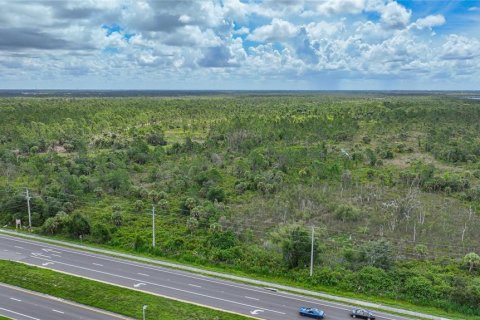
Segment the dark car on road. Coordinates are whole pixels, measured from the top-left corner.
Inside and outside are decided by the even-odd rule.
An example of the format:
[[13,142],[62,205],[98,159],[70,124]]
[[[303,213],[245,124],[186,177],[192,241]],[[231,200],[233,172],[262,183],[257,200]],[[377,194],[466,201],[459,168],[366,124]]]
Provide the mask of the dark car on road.
[[375,316],[371,311],[364,309],[353,309],[350,314],[352,318],[358,318],[370,320],[375,320]]
[[300,308],[299,309],[299,314],[302,316],[308,317],[316,319],[323,319],[325,315],[324,311],[316,308],[302,307]]

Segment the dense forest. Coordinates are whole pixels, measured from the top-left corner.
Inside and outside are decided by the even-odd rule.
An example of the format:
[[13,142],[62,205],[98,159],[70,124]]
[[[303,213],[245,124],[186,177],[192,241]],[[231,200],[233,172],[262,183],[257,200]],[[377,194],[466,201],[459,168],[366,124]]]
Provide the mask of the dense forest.
[[[220,268],[260,277],[281,279],[314,289],[327,289],[401,300],[480,316],[480,101],[468,100],[452,94],[413,95],[355,94],[222,95],[191,97],[54,98],[0,98],[0,224],[15,229],[15,219],[21,219],[24,228],[28,226],[26,187],[29,191],[33,232],[149,254],[178,261]],[[309,277],[312,226],[314,231],[314,276]],[[156,246],[152,247],[152,206],[156,209]]]

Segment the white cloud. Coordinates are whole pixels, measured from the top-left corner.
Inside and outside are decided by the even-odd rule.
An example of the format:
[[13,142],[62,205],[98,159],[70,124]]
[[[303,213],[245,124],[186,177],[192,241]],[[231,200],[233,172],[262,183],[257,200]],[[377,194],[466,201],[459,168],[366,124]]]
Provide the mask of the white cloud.
[[345,30],[345,26],[343,22],[339,22],[331,23],[324,21],[319,22],[315,23],[314,22],[310,23],[306,26],[306,29],[311,38],[316,39],[333,36]]
[[291,23],[282,19],[274,18],[270,25],[265,25],[255,29],[247,38],[249,40],[261,42],[283,41],[288,39],[295,35],[298,31],[297,27]]
[[181,22],[185,24],[186,24],[192,21],[192,18],[190,16],[183,14],[177,19]]
[[[259,79],[281,83],[289,79],[313,79],[321,75],[351,81],[367,78],[390,79],[400,78],[414,79],[469,77],[480,80],[480,42],[473,19],[463,21],[469,28],[462,29],[463,35],[448,35],[446,30],[454,30],[459,21],[453,21],[456,16],[434,14],[411,21],[413,11],[393,0],[271,0],[257,1],[223,0],[202,1],[150,0],[100,0],[53,2],[33,2],[0,0],[0,73],[3,79],[61,79],[66,76],[81,79],[87,77],[121,78],[126,83],[142,83],[135,80],[156,79],[171,79],[180,83],[186,79],[196,79],[205,86],[213,79]],[[434,28],[445,24],[451,27],[434,29],[439,35],[431,37]],[[474,14],[468,12],[468,17],[474,18]]]
[[366,0],[327,0],[325,1],[320,1],[316,8],[318,13],[326,15],[345,14],[358,14],[362,12],[365,8],[366,4]]
[[443,15],[439,14],[437,15],[430,15],[424,18],[420,18],[416,20],[417,21],[411,25],[421,30],[427,28],[431,29],[432,27],[444,25],[446,21]]
[[446,42],[442,45],[442,49],[441,58],[447,60],[469,60],[480,56],[480,41],[475,39],[471,39],[453,34],[449,36]]
[[394,1],[386,4],[384,7],[380,8],[381,18],[382,23],[391,28],[401,29],[405,27],[409,22],[412,12],[401,5]]
[[233,33],[237,35],[245,35],[250,33],[250,32],[249,28],[245,27],[241,27],[240,29],[234,31]]

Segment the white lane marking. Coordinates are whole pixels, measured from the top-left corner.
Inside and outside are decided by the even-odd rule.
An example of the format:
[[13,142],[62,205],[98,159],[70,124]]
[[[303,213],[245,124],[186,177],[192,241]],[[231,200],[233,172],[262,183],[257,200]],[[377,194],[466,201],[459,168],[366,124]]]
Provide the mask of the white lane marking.
[[139,275],[149,277],[149,275],[148,274],[140,273],[136,273]]
[[62,258],[61,257],[61,255],[53,254],[52,255],[53,256]]
[[40,319],[33,317],[20,313],[7,309],[3,308],[0,307],[0,310],[5,310],[3,311],[9,312],[13,314],[18,315],[31,319],[36,320],[40,320]]
[[54,312],[58,312],[56,313],[64,314],[64,312],[59,310],[53,309],[51,310]]
[[[190,294],[204,297],[212,299],[231,303],[257,309],[261,309],[267,311],[280,314],[286,314],[286,313],[261,307],[246,304],[231,300],[221,298],[195,292],[177,288],[163,285],[151,282],[144,281],[144,283],[159,287],[173,290]],[[79,266],[65,263],[58,261],[49,261],[58,264],[69,266],[75,268],[86,270],[111,276],[128,280],[139,282],[139,280],[132,278],[97,270]],[[31,257],[41,260],[47,260],[42,258],[38,257]],[[149,291],[143,291],[148,292]]]
[[21,255],[23,253],[16,252],[17,255]]
[[254,310],[249,312],[251,313],[249,314],[256,315],[261,312],[264,312],[264,310]]
[[34,256],[38,256],[43,257],[48,259],[52,258],[51,257],[44,255],[41,253],[35,252],[30,253]]
[[138,284],[134,284],[133,287],[138,288],[141,286],[145,286],[147,284],[143,283],[136,283]]
[[48,253],[50,252],[58,254],[60,254],[62,253],[49,248],[42,248],[42,250]]
[[45,266],[52,265],[55,263],[51,262],[46,262],[41,264],[43,265],[41,266]]
[[190,286],[198,288],[201,288],[201,286],[193,284],[187,284]]
[[98,263],[92,263],[93,265],[103,267],[103,265]]
[[[132,263],[119,259],[114,259],[103,256],[99,253],[90,254],[83,252],[79,249],[75,250],[70,250],[54,245],[49,245],[56,249],[73,254],[81,255],[113,262],[134,266],[145,269],[154,270],[160,272],[168,273],[180,276],[209,282],[222,285],[270,295],[293,300],[298,301],[315,304],[340,310],[350,311],[349,307],[343,304],[335,302],[328,302],[317,299],[316,300],[312,299],[307,300],[306,297],[296,295],[283,292],[281,293],[272,293],[261,290],[232,283],[225,282],[213,279],[211,279],[204,275],[190,275],[185,273],[188,271],[178,272],[166,270],[166,267],[161,266],[157,267],[143,265],[139,263]],[[0,235],[0,237],[9,239],[9,240],[41,247],[43,244],[30,240],[13,238],[12,236]],[[384,316],[383,314],[379,315],[377,313],[377,318],[380,318],[390,320],[397,320]],[[402,319],[408,319],[407,317]]]
[[260,300],[260,299],[252,297],[246,296],[245,297],[246,299],[255,300],[257,301]]
[[10,250],[5,249],[2,251],[7,252]]
[[25,249],[23,247],[19,246],[14,245],[16,246],[13,247],[20,249]]
[[22,300],[16,298],[10,297],[10,299],[18,302],[21,302]]

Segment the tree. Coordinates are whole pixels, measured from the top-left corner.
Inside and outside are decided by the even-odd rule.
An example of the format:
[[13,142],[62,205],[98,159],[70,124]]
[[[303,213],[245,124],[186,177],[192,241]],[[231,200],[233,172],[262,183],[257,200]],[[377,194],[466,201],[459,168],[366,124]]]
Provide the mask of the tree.
[[[304,226],[296,224],[292,224],[281,227],[276,234],[273,235],[275,241],[279,243],[283,255],[284,261],[289,269],[306,266],[310,263],[311,243],[311,237],[309,232]],[[316,253],[318,250],[318,242],[315,240],[313,249]],[[315,254],[314,257],[319,256]]]
[[68,225],[68,231],[71,236],[77,237],[81,235],[85,235],[90,234],[90,225],[87,219],[82,215],[78,213],[77,213],[72,216],[72,217]]
[[144,208],[144,204],[142,200],[136,200],[134,204],[134,208],[137,213],[141,212]]
[[367,265],[373,266],[387,270],[393,266],[394,260],[393,248],[389,241],[383,240],[379,240],[377,241],[370,241],[366,243],[360,247],[360,260]]
[[42,233],[53,234],[51,235],[56,234],[62,232],[64,229],[70,222],[71,217],[64,212],[60,211],[53,217],[48,218],[43,224],[41,228]]
[[191,232],[197,229],[199,225],[199,224],[198,220],[194,217],[189,217],[187,220],[187,227]]
[[472,272],[473,269],[479,266],[480,266],[480,256],[477,254],[473,252],[469,252],[471,253],[466,254],[463,259],[464,264],[468,265],[469,269],[469,272]]
[[112,214],[111,219],[113,224],[118,227],[122,225],[123,221],[123,218],[121,212],[117,211],[114,211]]
[[110,232],[107,227],[103,224],[99,223],[97,223],[93,225],[92,230],[92,236],[94,240],[98,243],[104,243],[108,242],[111,238]]
[[167,142],[165,139],[163,131],[157,131],[150,134],[146,137],[147,143],[154,146],[163,146],[167,144]]
[[223,189],[222,188],[218,186],[215,186],[208,189],[207,197],[210,201],[214,201],[216,200],[220,202],[222,202],[223,201],[225,197],[225,193]]

